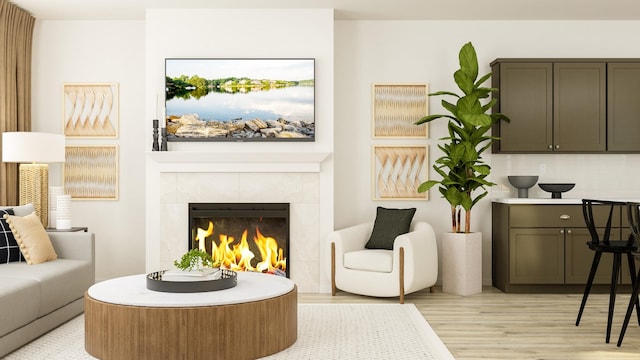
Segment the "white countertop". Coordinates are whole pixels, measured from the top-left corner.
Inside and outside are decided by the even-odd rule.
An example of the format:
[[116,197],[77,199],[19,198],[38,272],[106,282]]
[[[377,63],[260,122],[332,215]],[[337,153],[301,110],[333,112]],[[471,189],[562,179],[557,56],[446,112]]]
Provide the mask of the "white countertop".
[[[497,198],[492,200],[492,202],[502,203],[507,204],[582,204],[582,198],[562,198],[558,199],[548,198]],[[598,197],[593,199],[606,200],[612,200],[625,202],[627,201],[640,202],[640,199],[618,198],[604,198]]]
[[558,199],[548,198],[499,198],[497,199],[492,199],[493,202],[508,204],[581,204],[583,199],[569,198],[562,198]]
[[191,293],[178,293],[160,292],[147,289],[146,284],[146,274],[128,276],[106,280],[93,285],[88,290],[88,295],[96,300],[121,305],[155,307],[188,307],[226,305],[258,301],[283,295],[293,291],[294,283],[290,279],[280,276],[255,272],[237,272],[237,286],[225,290]]

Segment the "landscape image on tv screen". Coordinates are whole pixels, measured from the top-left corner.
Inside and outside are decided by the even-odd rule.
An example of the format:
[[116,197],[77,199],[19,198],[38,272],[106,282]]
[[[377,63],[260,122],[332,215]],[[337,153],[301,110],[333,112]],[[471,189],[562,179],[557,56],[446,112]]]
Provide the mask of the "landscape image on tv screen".
[[170,58],[165,60],[165,108],[167,137],[168,141],[315,141],[314,99],[315,89],[315,59],[186,59]]

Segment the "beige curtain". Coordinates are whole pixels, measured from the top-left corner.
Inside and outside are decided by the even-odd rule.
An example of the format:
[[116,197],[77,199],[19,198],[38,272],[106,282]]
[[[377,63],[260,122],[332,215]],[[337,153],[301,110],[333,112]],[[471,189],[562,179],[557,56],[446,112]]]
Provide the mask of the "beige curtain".
[[[6,0],[0,0],[0,132],[25,131],[31,131],[31,60],[33,31],[36,19],[29,13]],[[0,205],[18,205],[18,165],[11,163],[0,163]]]

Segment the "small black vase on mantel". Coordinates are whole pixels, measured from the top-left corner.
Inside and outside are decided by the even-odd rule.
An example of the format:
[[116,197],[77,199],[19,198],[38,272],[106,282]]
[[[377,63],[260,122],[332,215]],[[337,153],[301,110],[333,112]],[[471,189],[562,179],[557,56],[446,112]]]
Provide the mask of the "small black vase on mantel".
[[153,138],[152,151],[159,151],[158,134],[158,132],[159,120],[155,119],[153,121]]
[[161,144],[160,151],[167,151],[167,131],[166,127],[162,127],[164,128],[161,128]]

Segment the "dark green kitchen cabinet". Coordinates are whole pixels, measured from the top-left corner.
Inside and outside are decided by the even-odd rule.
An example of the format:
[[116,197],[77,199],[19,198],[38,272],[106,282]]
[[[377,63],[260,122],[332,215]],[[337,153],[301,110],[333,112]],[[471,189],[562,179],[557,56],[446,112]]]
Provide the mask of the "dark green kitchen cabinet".
[[[493,286],[505,292],[582,292],[588,277],[594,253],[587,245],[591,238],[584,221],[581,204],[509,204],[494,202],[492,206],[492,276]],[[594,286],[607,291],[611,280],[613,257],[609,254],[603,254],[594,281]],[[615,209],[611,237],[618,238],[621,234],[627,236],[629,232],[622,206]],[[631,284],[626,257],[622,264],[620,284]],[[607,219],[608,207],[596,207],[594,214],[597,218]]]
[[573,62],[565,63],[553,63],[554,71],[554,90],[553,143],[548,145],[556,152],[602,152],[606,150],[606,68],[605,63],[585,63]]
[[640,67],[640,61],[636,59],[498,59],[491,63],[492,73],[492,87],[499,89],[493,111],[507,115],[512,122],[501,122],[493,127],[491,134],[500,138],[492,144],[492,153],[601,153],[612,152],[625,153],[640,152],[640,118]]
[[564,284],[564,267],[565,261],[564,234],[562,229],[524,228],[516,228],[509,231],[509,278],[511,284]]
[[[584,285],[588,278],[594,255],[594,251],[586,245],[591,239],[588,229],[583,228],[566,229],[567,235],[565,242],[566,261],[565,266],[565,282],[568,284],[575,284]],[[596,275],[594,279],[594,284],[610,284],[611,280],[611,274],[613,263],[613,257],[608,255],[601,258]],[[624,279],[629,278],[628,270],[625,270],[627,275]],[[628,259],[623,259],[625,264]]]
[[553,68],[551,63],[528,63],[498,63],[493,66],[493,87],[500,89],[499,96],[499,111],[507,115],[513,120],[509,123],[503,122],[493,129],[493,134],[500,137],[500,141],[493,142],[493,146],[499,146],[500,152],[510,152],[551,151],[548,147],[553,141]]
[[607,82],[608,123],[607,127],[608,139],[608,150],[614,152],[640,152],[640,63],[626,62],[628,63],[609,63],[607,71],[608,75]]

